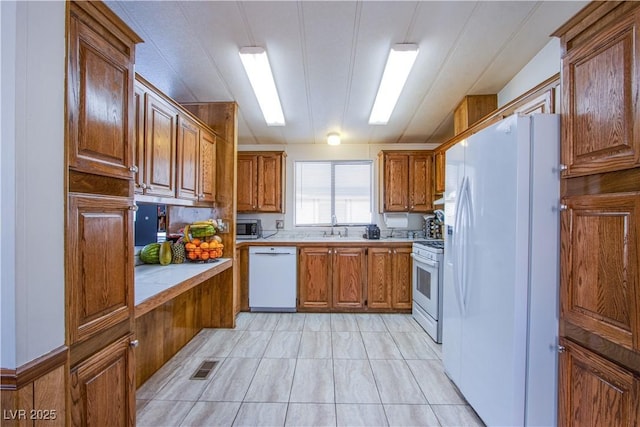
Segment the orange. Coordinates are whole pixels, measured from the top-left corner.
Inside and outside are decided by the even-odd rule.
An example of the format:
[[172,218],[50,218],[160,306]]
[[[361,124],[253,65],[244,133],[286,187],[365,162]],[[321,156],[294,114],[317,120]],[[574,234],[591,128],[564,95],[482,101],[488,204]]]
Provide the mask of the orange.
[[192,242],[195,246],[199,246],[201,243],[200,239],[196,238],[191,241],[191,244]]
[[194,252],[190,251],[187,255],[189,259],[195,260],[196,258],[197,260],[197,254]]
[[185,243],[185,248],[187,251],[191,251],[195,249],[196,247],[197,246],[192,243],[187,243],[186,245]]
[[202,242],[200,245],[200,248],[204,250],[209,249],[210,245],[210,244],[206,242]]
[[202,251],[201,258],[203,260],[205,260],[209,259],[210,255],[209,257],[209,252],[204,251],[203,253]]

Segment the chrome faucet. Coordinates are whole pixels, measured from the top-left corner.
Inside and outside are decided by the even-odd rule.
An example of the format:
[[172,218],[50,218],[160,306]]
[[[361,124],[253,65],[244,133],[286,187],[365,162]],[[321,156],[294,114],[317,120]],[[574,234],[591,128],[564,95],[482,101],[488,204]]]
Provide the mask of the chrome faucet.
[[337,225],[337,218],[335,214],[333,214],[331,218],[331,236],[335,235],[334,234],[334,227],[338,226]]

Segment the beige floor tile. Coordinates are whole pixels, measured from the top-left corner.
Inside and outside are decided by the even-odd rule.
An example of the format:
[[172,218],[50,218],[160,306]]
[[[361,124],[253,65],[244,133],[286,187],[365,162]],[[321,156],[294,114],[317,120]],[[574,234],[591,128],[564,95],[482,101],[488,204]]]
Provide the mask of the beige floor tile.
[[287,410],[287,403],[263,403],[243,402],[234,421],[233,426],[254,426],[258,427],[271,426],[283,426],[284,424]]
[[332,358],[331,333],[329,332],[303,332],[302,334],[298,356],[298,358]]
[[241,402],[196,402],[180,426],[199,427],[205,426],[210,427],[218,426],[223,427],[227,427],[232,425],[240,407]]
[[304,329],[305,316],[307,316],[303,313],[282,313],[279,320],[275,330],[278,331],[289,331],[300,332]]
[[426,341],[438,359],[443,359],[442,350],[442,344],[439,344],[434,341],[430,336],[426,335]]
[[210,380],[192,380],[190,378],[204,359],[198,358],[191,358],[183,360],[180,366],[177,367],[176,372],[172,377],[158,392],[154,397],[154,400],[171,400],[194,401],[198,400],[202,392]]
[[390,426],[405,427],[422,427],[441,426],[435,414],[429,405],[397,405],[384,405],[384,409]]
[[311,403],[334,403],[334,398],[333,365],[331,359],[298,359],[289,400],[290,402]]
[[358,324],[359,330],[363,332],[388,332],[387,328],[382,318],[379,314],[355,314],[354,316]]
[[415,378],[427,399],[429,404],[464,404],[465,402],[444,372],[444,368],[440,360],[408,360],[407,362]]
[[162,387],[166,385],[176,373],[179,366],[178,363],[178,359],[174,357],[167,362],[136,390],[136,399],[152,399]]
[[409,368],[404,360],[371,360],[370,362],[382,403],[397,404],[426,404],[427,402],[424,397]]
[[332,341],[333,357],[336,359],[367,359],[367,355],[360,332],[332,332]]
[[247,327],[247,331],[274,331],[277,325],[279,319],[280,313],[256,313],[253,315],[254,319]]
[[438,419],[442,427],[483,427],[484,423],[480,420],[473,410],[467,405],[432,405],[432,408]]
[[332,426],[336,426],[336,412],[334,404],[320,404],[298,403],[290,403],[288,407],[285,426],[300,427],[316,427],[320,426],[325,427]]
[[251,358],[262,357],[268,344],[273,332],[269,331],[246,331],[229,354],[229,357],[246,357]]
[[416,322],[410,314],[385,314],[381,316],[387,327],[390,332],[421,332],[422,330],[418,323]]
[[353,315],[340,313],[331,313],[331,330],[341,332],[350,332],[359,331],[358,323]]
[[336,403],[381,403],[373,374],[368,360],[334,359],[334,379],[335,385]]
[[402,359],[402,355],[391,336],[389,332],[361,332],[364,343],[367,353],[369,359]]
[[305,317],[304,332],[326,332],[331,331],[331,315],[327,313],[307,313]]
[[269,358],[296,358],[298,353],[302,332],[282,331],[275,331],[272,336],[267,346],[264,357]]
[[[227,357],[240,340],[245,333],[244,331],[240,331],[225,329],[216,329],[209,333],[207,338],[203,344],[199,346],[197,350],[193,352],[193,357],[209,358],[212,357]],[[176,356],[180,356],[180,351]]]
[[235,330],[246,330],[246,329],[250,323],[254,320],[254,318],[251,313],[247,312],[240,312],[236,317],[236,325]]
[[204,390],[199,400],[206,401],[235,401],[240,402],[244,399],[261,359],[253,358],[227,358],[214,372],[210,382]]
[[391,335],[400,351],[405,359],[438,359],[438,357],[427,342],[428,338],[425,333],[415,332],[392,332]]
[[136,411],[139,413],[150,401],[151,400],[141,399],[136,399]]
[[179,426],[181,422],[193,406],[193,402],[164,401],[160,400],[154,400],[147,403],[147,405],[136,413],[136,426],[140,427]]
[[247,402],[288,402],[290,397],[291,388],[296,364],[296,359],[262,359],[257,369],[252,382],[248,390],[244,400]]
[[369,427],[384,426],[388,426],[388,424],[384,410],[382,405],[347,404],[336,404],[337,426],[364,426]]

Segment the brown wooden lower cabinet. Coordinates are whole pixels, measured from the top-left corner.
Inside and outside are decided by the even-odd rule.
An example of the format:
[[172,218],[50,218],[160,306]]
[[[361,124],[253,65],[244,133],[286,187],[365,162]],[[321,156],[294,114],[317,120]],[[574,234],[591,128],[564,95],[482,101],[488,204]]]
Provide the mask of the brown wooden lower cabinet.
[[637,426],[640,421],[640,380],[629,371],[566,339],[561,339],[560,343],[565,349],[559,359],[559,378],[561,394],[559,400],[559,417],[558,422],[560,427],[578,426],[583,427],[630,427]]
[[332,279],[333,301],[332,308],[340,310],[350,310],[354,309],[359,310],[365,308],[366,282],[366,249],[362,248],[332,248]]
[[135,426],[135,388],[134,371],[135,367],[133,350],[130,343],[134,335],[130,334],[119,339],[80,363],[71,370],[70,380],[71,400],[71,425],[111,427],[112,426]]
[[370,248],[368,252],[368,284],[368,307],[372,309],[411,309],[412,303],[411,262],[411,247],[407,248]]
[[311,310],[327,311],[332,307],[331,266],[331,249],[327,247],[304,247],[299,249],[298,266],[299,270],[298,279],[298,309],[310,311]]

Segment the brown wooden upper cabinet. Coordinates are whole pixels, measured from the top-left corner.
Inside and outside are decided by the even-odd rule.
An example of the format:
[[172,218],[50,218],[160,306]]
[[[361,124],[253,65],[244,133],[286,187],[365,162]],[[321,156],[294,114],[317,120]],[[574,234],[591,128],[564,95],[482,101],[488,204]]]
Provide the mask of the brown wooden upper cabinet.
[[286,152],[238,152],[237,163],[237,212],[263,212],[280,213],[284,212],[284,194],[283,196]]
[[454,135],[457,135],[464,131],[484,117],[497,109],[497,94],[488,94],[486,95],[469,95],[464,97],[463,99],[454,111]]
[[144,195],[187,200],[195,204],[213,203],[215,199],[216,171],[216,135],[207,127],[199,122],[189,113],[181,109],[141,77],[137,75],[135,85],[134,98],[135,138],[136,142],[135,159],[138,171],[135,178],[135,193]]
[[434,178],[434,189],[436,194],[440,194],[444,193],[445,189],[445,155],[446,155],[444,151],[437,151],[434,155],[434,163],[435,167]]
[[379,156],[380,162],[381,194],[380,199],[382,203],[381,212],[405,212],[424,213],[432,210],[433,192],[433,154],[429,151],[382,151]]
[[215,136],[200,127],[198,123],[183,114],[179,114],[178,121],[177,154],[176,170],[177,174],[177,185],[176,194],[178,198],[202,202],[213,202],[215,197],[215,175],[214,171],[215,157]]
[[[581,36],[576,29],[560,32],[566,46],[563,59],[562,72],[563,132],[562,163],[566,168],[562,176],[576,176],[632,168],[640,165],[640,132],[638,95],[640,90],[640,56],[637,49],[640,44],[640,8],[620,19],[611,19],[633,5],[624,5],[615,12],[609,14],[605,21],[599,24],[597,36],[588,31]],[[580,31],[584,30],[585,24],[580,26]]]
[[68,135],[67,160],[68,167],[77,171],[128,179],[132,179],[135,171],[133,152],[133,115],[130,108],[134,77],[132,72],[134,60],[134,44],[120,42],[119,37],[123,39],[130,36],[123,31],[115,30],[117,37],[105,37],[97,26],[93,26],[87,14],[81,10],[73,11],[75,19],[69,21],[67,84],[67,110],[75,113],[68,115],[67,130]]

